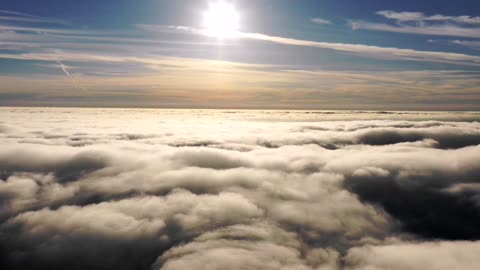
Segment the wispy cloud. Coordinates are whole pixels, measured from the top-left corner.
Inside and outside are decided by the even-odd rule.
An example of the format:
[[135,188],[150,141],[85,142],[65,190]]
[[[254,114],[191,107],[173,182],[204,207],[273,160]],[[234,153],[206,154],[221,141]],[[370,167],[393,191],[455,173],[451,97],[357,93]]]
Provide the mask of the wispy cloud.
[[461,26],[448,24],[436,25],[432,25],[418,24],[414,26],[410,25],[392,25],[380,23],[376,23],[361,21],[350,21],[351,28],[354,30],[365,29],[363,30],[380,31],[387,32],[402,33],[424,35],[451,36],[480,38],[480,28],[463,27]]
[[87,91],[87,89],[78,83],[77,78],[70,73],[66,65],[64,65],[59,59],[57,62],[59,65],[61,69],[69,79],[72,83],[72,84],[75,88],[80,90]]
[[7,10],[0,10],[0,21],[14,21],[19,22],[34,23],[38,23],[55,24],[68,25],[69,23],[63,20],[52,18],[37,16],[25,13]]
[[[358,44],[323,42],[298,39],[255,33],[237,32],[237,38],[248,40],[258,40],[280,44],[295,46],[301,46],[328,49],[371,58],[379,59],[436,62],[463,65],[471,65],[475,66],[480,65],[480,56],[446,52],[424,51],[391,47],[386,47]],[[18,31],[23,33],[21,38],[29,40],[25,44],[32,44],[28,38],[42,38],[43,34],[37,33],[45,33],[49,35],[60,35],[58,42],[61,42],[62,38],[66,40],[73,38],[76,40],[75,45],[84,38],[90,41],[95,41],[100,38],[103,41],[109,41],[110,46],[126,46],[125,42],[135,39],[135,43],[143,43],[143,38],[134,39],[128,38],[117,39],[113,33],[97,31],[41,28],[12,26],[0,25],[0,30],[4,30],[14,34]],[[113,62],[134,62],[147,64],[147,65],[156,63],[155,57],[140,57],[137,55],[125,56],[125,52],[121,56],[117,56],[113,53],[95,53],[87,52],[83,50],[72,53],[66,53],[70,59],[63,59],[67,61],[78,61],[83,62],[90,61]],[[36,60],[57,62],[58,58],[58,53],[45,50],[41,51],[5,53],[0,54],[0,58],[4,58],[24,60]],[[143,31],[152,31],[166,33],[185,33],[193,35],[205,35],[205,30],[183,26],[143,25],[137,25]],[[147,44],[157,41],[148,39],[144,41]],[[67,48],[61,51],[67,51]]]
[[474,17],[466,15],[458,16],[450,16],[439,14],[428,16],[421,12],[398,12],[390,10],[383,10],[375,13],[389,19],[391,19],[402,22],[413,21],[436,21],[445,22],[447,21],[464,24],[480,24],[480,17]]
[[424,18],[424,14],[419,12],[397,12],[389,10],[382,10],[384,11],[379,11],[375,13],[382,16],[383,16],[389,19],[393,19],[399,21],[413,21],[420,20],[423,16]]
[[112,35],[116,33],[113,33],[104,31],[86,30],[71,29],[59,28],[52,28],[33,26],[8,25],[0,24],[0,31],[9,31],[28,32],[38,34],[52,34],[75,35],[88,35],[92,36],[96,35],[101,36],[108,35]]
[[465,16],[449,16],[439,14],[428,16],[420,12],[399,12],[388,10],[378,11],[376,14],[384,17],[388,19],[393,20],[395,24],[390,24],[353,20],[350,21],[351,28],[355,30],[361,29],[375,31],[402,33],[425,35],[452,36],[467,37],[480,38],[480,27],[476,26],[480,24],[480,17]]
[[240,33],[240,36],[244,38],[261,40],[284,44],[290,45],[303,46],[322,48],[352,53],[375,58],[386,59],[420,61],[440,62],[473,65],[480,65],[480,57],[465,54],[441,52],[423,51],[390,47],[384,47],[358,44],[338,43],[320,42],[286,38],[254,33]]
[[325,25],[331,24],[333,23],[329,20],[323,19],[324,18],[320,18],[316,17],[318,18],[312,18],[311,21],[312,22],[316,24]]
[[480,49],[480,41],[466,40],[453,40],[455,41],[450,41],[454,44],[468,47],[472,49]]
[[[353,105],[365,108],[372,108],[381,104],[396,105],[404,110],[412,101],[418,104],[408,108],[425,109],[425,102],[434,102],[427,108],[470,109],[478,108],[478,73],[448,73],[439,71],[423,72],[371,72],[367,69],[360,71],[358,67],[342,66],[339,71],[323,70],[321,65],[292,64],[283,62],[256,60],[229,55],[219,56],[214,52],[227,50],[227,46],[243,46],[255,49],[259,43],[283,52],[290,52],[302,47],[318,48],[321,54],[341,54],[352,57],[353,61],[364,62],[356,57],[384,60],[455,64],[460,69],[471,69],[480,66],[480,56],[473,54],[453,53],[438,51],[423,51],[403,48],[343,43],[325,42],[277,36],[259,33],[238,32],[235,40],[220,42],[206,35],[205,30],[186,26],[150,25],[138,25],[136,30],[104,31],[38,24],[15,23],[9,25],[0,23],[0,59],[23,60],[36,68],[32,75],[1,76],[0,95],[20,94],[35,95],[35,101],[52,102],[44,96],[57,97],[63,101],[75,94],[94,97],[107,96],[126,105],[165,100],[175,97],[178,106],[188,107],[208,104],[213,107],[228,104],[235,107],[264,108],[314,108],[320,104],[329,108],[346,108]],[[65,94],[66,89],[88,89],[88,94],[81,91],[71,91]],[[458,45],[467,45],[464,41],[459,40]],[[75,66],[75,73],[71,69],[70,65]],[[189,80],[185,80],[185,74],[189,75]],[[284,46],[272,46],[279,43]],[[35,65],[44,65],[42,69]],[[87,102],[83,99],[75,102]],[[160,105],[169,106],[168,102]],[[136,100],[128,99],[134,96]]]
[[[243,39],[258,40],[294,46],[302,46],[329,49],[378,59],[401,60],[418,61],[437,62],[467,65],[480,65],[480,57],[478,56],[456,53],[442,52],[426,51],[422,51],[411,49],[404,49],[400,48],[375,46],[360,44],[321,42],[290,38],[274,36],[257,33],[238,32],[236,36]],[[188,27],[178,27],[174,26],[168,27],[164,26],[142,25],[142,29],[147,29],[151,31],[180,31],[193,34],[205,35],[204,30]]]

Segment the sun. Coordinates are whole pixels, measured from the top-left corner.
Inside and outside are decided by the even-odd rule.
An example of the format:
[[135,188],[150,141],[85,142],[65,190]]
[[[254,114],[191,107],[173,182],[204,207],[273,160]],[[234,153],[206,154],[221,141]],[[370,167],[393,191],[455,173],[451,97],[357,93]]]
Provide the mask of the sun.
[[203,25],[207,35],[221,39],[226,38],[233,38],[237,35],[240,25],[240,18],[239,14],[234,6],[230,3],[223,1],[218,1],[210,4],[209,8],[204,14],[203,21]]

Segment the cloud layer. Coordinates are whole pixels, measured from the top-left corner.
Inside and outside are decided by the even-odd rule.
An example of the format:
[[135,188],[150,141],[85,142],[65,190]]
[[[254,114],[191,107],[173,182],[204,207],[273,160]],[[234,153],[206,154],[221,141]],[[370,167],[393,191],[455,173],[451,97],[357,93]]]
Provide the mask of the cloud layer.
[[477,269],[480,263],[476,255],[480,247],[478,230],[480,217],[480,127],[478,114],[367,112],[328,112],[168,110],[2,108],[0,116],[0,264],[2,269],[264,269],[320,269],[324,270],[409,269]]

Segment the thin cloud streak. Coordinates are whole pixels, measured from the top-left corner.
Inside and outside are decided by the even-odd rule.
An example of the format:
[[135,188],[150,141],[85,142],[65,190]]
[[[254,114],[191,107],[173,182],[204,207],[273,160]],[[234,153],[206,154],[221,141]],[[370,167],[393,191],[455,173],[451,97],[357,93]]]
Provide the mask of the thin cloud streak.
[[25,13],[7,10],[0,10],[0,21],[15,21],[22,22],[37,23],[54,24],[65,25],[69,25],[69,23],[63,20],[52,18],[37,16]]
[[471,48],[472,49],[480,49],[480,41],[464,40],[455,40],[450,42],[457,45],[459,45]]
[[328,25],[333,23],[329,20],[324,19],[320,18],[313,18],[312,17],[311,22],[322,25]]
[[[427,51],[422,51],[411,49],[406,49],[391,47],[384,47],[360,44],[337,43],[313,41],[268,35],[259,33],[238,32],[235,37],[248,40],[258,40],[287,45],[311,47],[335,50],[378,59],[435,62],[474,66],[480,66],[480,56],[468,55],[467,54],[443,52]],[[113,33],[94,31],[55,29],[47,29],[32,27],[27,27],[0,25],[0,30],[9,31],[24,31],[37,33],[56,34],[71,36],[80,39],[85,37],[92,41],[96,40],[96,38],[105,39]],[[144,25],[137,25],[137,27],[145,31],[152,31],[166,33],[188,33],[194,35],[198,35],[207,36],[205,30],[190,27],[182,26]],[[20,54],[16,53],[8,54],[0,54],[0,58],[17,59],[28,59],[27,55],[40,55],[37,53]],[[99,61],[115,61],[113,56],[96,56],[95,59]],[[38,60],[55,61],[47,54],[43,53],[43,59],[30,59],[33,60]],[[358,29],[365,26],[356,22],[354,28]],[[85,60],[93,58],[85,54]],[[137,39],[138,42],[142,42],[142,39]],[[147,41],[151,43],[152,39]]]
[[57,62],[59,65],[61,69],[69,79],[72,83],[74,87],[80,90],[87,91],[87,89],[79,84],[79,83],[75,77],[76,76],[72,76],[70,72],[68,70],[66,66],[59,60]]
[[328,49],[365,55],[366,54],[371,57],[375,57],[389,59],[405,60],[438,62],[457,63],[461,61],[461,64],[472,65],[480,65],[480,57],[465,54],[441,52],[425,51],[421,51],[410,49],[405,49],[390,47],[383,47],[359,44],[336,43],[320,42],[303,40],[265,35],[264,34],[250,33],[239,33],[240,37],[251,39],[261,40],[290,45],[314,47]]
[[453,36],[461,37],[480,38],[480,28],[470,28],[447,24],[443,25],[414,26],[400,25],[391,25],[380,23],[371,23],[373,22],[356,21],[354,20],[349,22],[350,25],[353,30],[358,30],[362,29],[365,30],[378,31],[400,33],[423,35]]
[[450,16],[439,14],[428,16],[421,12],[398,12],[390,10],[377,11],[376,14],[395,22],[395,25],[357,20],[352,20],[348,22],[353,30],[357,30],[361,29],[366,30],[408,34],[427,35],[449,36],[453,36],[475,38],[480,38],[480,28],[476,25],[480,25],[480,17],[474,17],[465,15],[459,16]]
[[386,18],[395,20],[399,22],[418,21],[440,21],[444,22],[449,21],[457,23],[466,24],[480,24],[480,17],[474,17],[466,15],[458,16],[450,16],[439,14],[428,16],[421,12],[398,12],[390,10],[383,10],[375,13]]
[[[268,35],[258,33],[236,32],[236,38],[266,41],[281,44],[297,46],[302,46],[329,49],[356,54],[373,58],[393,60],[404,60],[417,61],[436,62],[476,66],[480,65],[480,57],[476,56],[458,53],[439,52],[429,51],[422,51],[411,49],[406,49],[391,47],[384,47],[359,44],[337,43],[312,41]],[[166,26],[144,25],[139,25],[140,28],[153,31],[176,31],[202,35],[206,35],[204,30],[190,27],[180,26]]]

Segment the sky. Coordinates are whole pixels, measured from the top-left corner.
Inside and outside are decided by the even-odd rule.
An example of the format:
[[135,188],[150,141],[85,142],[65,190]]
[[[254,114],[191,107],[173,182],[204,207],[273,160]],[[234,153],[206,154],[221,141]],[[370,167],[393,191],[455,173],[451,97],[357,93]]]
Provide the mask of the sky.
[[[444,0],[407,1],[301,0],[178,0],[174,1],[152,0],[57,1],[3,0],[0,7],[0,106],[150,107],[177,108],[311,109],[410,110],[480,110],[480,3],[475,0],[448,1]],[[233,8],[236,16],[221,16],[208,26],[205,21],[213,18],[209,11],[220,2]],[[239,16],[234,29],[228,29],[233,17]],[[211,30],[226,29],[230,33],[220,35]]]

